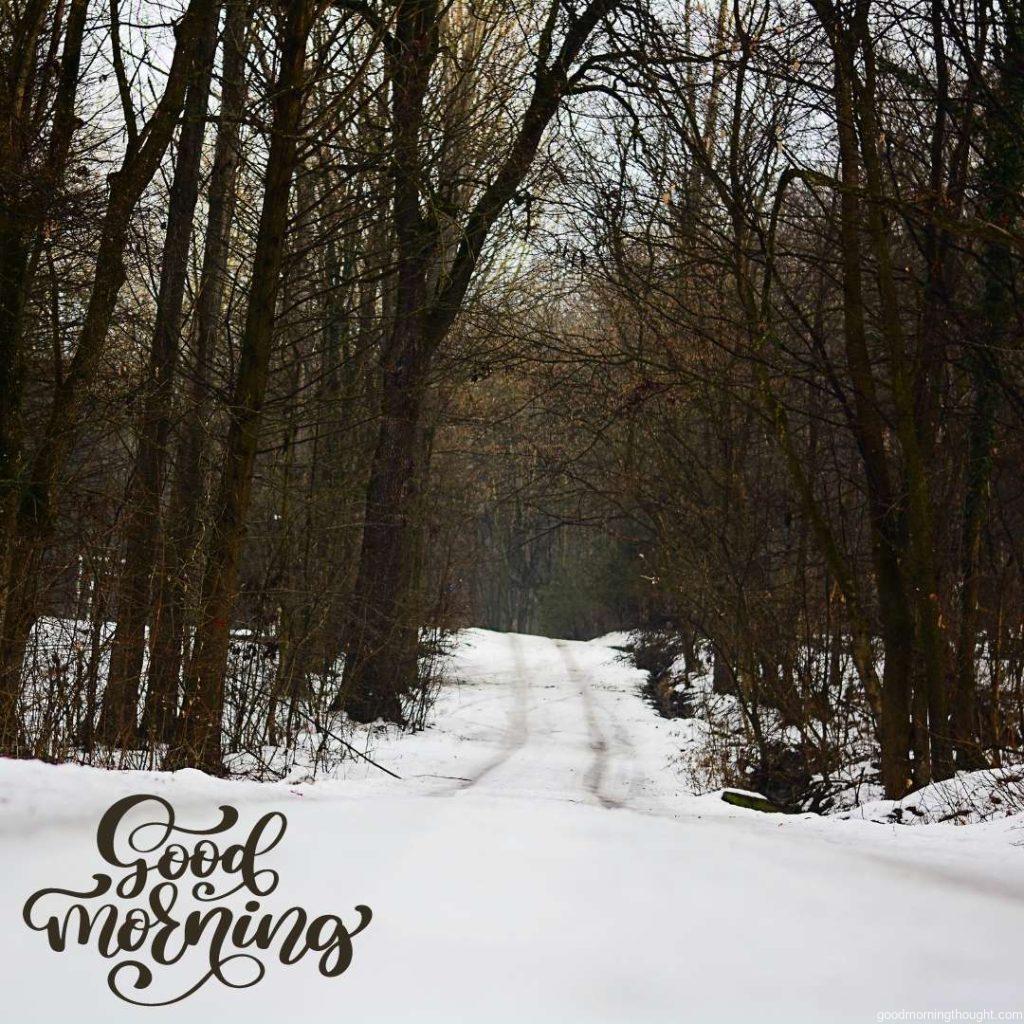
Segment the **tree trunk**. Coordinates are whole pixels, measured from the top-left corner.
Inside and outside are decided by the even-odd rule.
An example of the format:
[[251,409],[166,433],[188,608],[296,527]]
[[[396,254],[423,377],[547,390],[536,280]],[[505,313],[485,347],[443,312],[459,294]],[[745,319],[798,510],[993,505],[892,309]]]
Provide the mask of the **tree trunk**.
[[[126,493],[125,560],[115,600],[117,623],[112,643],[108,678],[98,730],[100,743],[127,746],[135,742],[137,708],[145,644],[145,630],[150,611],[150,585],[160,541],[160,507],[171,422],[171,409],[178,359],[187,266],[200,178],[200,167],[219,17],[219,3],[213,3],[204,13],[195,52],[193,74],[188,88],[171,190],[151,351],[138,434],[138,446]],[[173,713],[177,693],[154,695],[153,707],[157,717],[149,723],[162,734],[167,720]]]
[[292,0],[280,18],[281,64],[274,92],[273,126],[244,332],[242,336],[238,376],[230,411],[230,423],[221,481],[203,579],[194,651],[186,676],[186,691],[178,737],[169,761],[223,774],[221,743],[224,684],[238,563],[245,531],[261,415],[267,383],[292,181],[297,161],[298,130],[303,106],[305,49],[313,18],[312,0]]
[[[16,710],[24,646],[32,623],[24,590],[12,577],[15,566],[14,540],[25,466],[21,418],[25,367],[22,347],[23,315],[30,283],[31,252],[40,245],[40,231],[52,199],[63,182],[67,158],[76,124],[75,111],[88,0],[72,0],[68,16],[48,149],[42,175],[34,176],[26,165],[26,152],[34,140],[32,127],[24,123],[29,96],[18,106],[12,91],[0,105],[3,128],[0,162],[0,753],[17,744]],[[20,39],[14,43],[22,60],[28,64],[35,60],[35,50]],[[46,10],[40,5],[40,18]]]
[[[418,638],[414,573],[419,487],[422,467],[418,464],[421,400],[418,387],[407,383],[410,373],[385,374],[381,425],[368,487],[360,565],[353,597],[354,615],[347,638],[348,649],[343,685],[343,703],[351,718],[365,723],[381,717],[394,722],[402,722],[401,696],[412,688],[416,678]],[[403,316],[400,307],[395,334],[403,333],[411,322]]]
[[[1014,298],[1017,292],[1015,262],[1008,245],[993,241],[985,243],[983,258],[984,278],[979,315],[979,332],[965,354],[975,395],[970,421],[961,546],[961,618],[952,719],[952,728],[958,768],[979,768],[985,764],[978,742],[979,736],[975,698],[981,544],[992,471],[1000,377],[999,357],[1007,342],[1007,326],[1014,321]],[[995,92],[998,105],[988,123],[982,180],[986,219],[1004,228],[1011,227],[1018,197],[1024,184],[1024,154],[1013,128],[1024,114],[1024,28],[1019,21],[1020,13],[1009,6],[1007,12],[1005,41],[1000,56],[999,77]]]
[[393,219],[396,243],[396,309],[390,335],[382,351],[382,397],[381,420],[367,489],[361,552],[346,643],[347,653],[341,700],[349,715],[360,722],[378,718],[402,722],[401,696],[414,687],[417,671],[417,633],[414,560],[420,469],[418,462],[422,393],[430,356],[425,328],[431,271],[439,243],[437,228],[424,215],[420,204],[425,169],[420,137],[431,71],[438,54],[439,11],[436,0],[418,0],[399,9],[395,33],[395,50],[389,65],[392,91],[393,177],[394,184]]
[[195,310],[194,356],[181,440],[178,447],[173,494],[156,586],[152,626],[148,694],[143,719],[145,730],[164,742],[173,739],[176,707],[185,642],[189,582],[194,570],[202,522],[211,364],[220,327],[227,276],[227,262],[236,202],[236,187],[239,159],[239,130],[247,94],[245,71],[251,15],[247,0],[228,0],[224,31],[222,93],[213,163],[209,183],[205,247]]
[[925,424],[920,421],[905,342],[886,226],[883,217],[884,191],[876,107],[874,44],[867,18],[867,3],[857,6],[856,27],[863,56],[864,80],[858,80],[852,59],[847,70],[855,91],[868,200],[865,205],[868,234],[874,256],[880,304],[880,327],[890,367],[890,385],[895,413],[896,432],[902,453],[905,497],[903,558],[904,592],[916,615],[915,634],[921,655],[920,666],[928,713],[927,747],[915,748],[915,767],[923,769],[930,779],[947,779],[952,773],[952,751],[949,735],[947,690],[948,676],[948,652],[938,593],[938,575],[935,563],[931,476],[924,452],[932,446],[931,439],[924,435]]
[[900,566],[901,522],[886,453],[885,432],[867,343],[863,290],[861,239],[860,171],[853,99],[854,61],[849,37],[829,4],[815,0],[815,6],[832,42],[835,59],[835,101],[843,189],[840,195],[840,219],[844,331],[847,367],[853,393],[852,425],[865,473],[884,656],[880,734],[883,785],[888,796],[895,799],[905,794],[910,777],[910,673],[913,660],[914,627]]

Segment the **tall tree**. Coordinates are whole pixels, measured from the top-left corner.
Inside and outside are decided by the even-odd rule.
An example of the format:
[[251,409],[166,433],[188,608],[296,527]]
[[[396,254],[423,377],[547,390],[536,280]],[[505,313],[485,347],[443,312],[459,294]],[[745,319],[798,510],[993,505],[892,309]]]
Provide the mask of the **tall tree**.
[[237,198],[236,190],[240,160],[240,130],[248,91],[245,68],[249,48],[252,13],[248,0],[229,0],[223,34],[222,87],[215,148],[208,186],[203,258],[194,310],[193,352],[175,466],[175,475],[153,601],[151,655],[143,723],[145,731],[162,741],[173,738],[186,629],[187,602],[201,530],[205,490],[204,481],[208,452],[208,418],[211,407],[211,369],[221,331],[224,300],[228,279],[228,259]]
[[278,18],[280,66],[273,96],[272,132],[244,331],[240,343],[240,363],[232,401],[224,465],[214,509],[213,532],[207,548],[193,654],[186,675],[185,699],[172,763],[182,763],[222,773],[221,734],[224,683],[238,565],[252,490],[252,475],[267,384],[292,182],[298,159],[298,133],[303,112],[306,44],[319,5],[310,0],[291,0]]
[[161,528],[160,510],[171,425],[171,408],[178,361],[187,268],[200,180],[201,162],[220,11],[219,3],[210,4],[199,29],[190,82],[185,100],[170,195],[149,363],[142,392],[137,446],[124,503],[126,511],[124,564],[115,601],[117,623],[112,642],[108,679],[98,731],[99,739],[110,744],[128,745],[135,740],[137,708],[145,645],[145,630],[151,606],[151,579],[159,548]]

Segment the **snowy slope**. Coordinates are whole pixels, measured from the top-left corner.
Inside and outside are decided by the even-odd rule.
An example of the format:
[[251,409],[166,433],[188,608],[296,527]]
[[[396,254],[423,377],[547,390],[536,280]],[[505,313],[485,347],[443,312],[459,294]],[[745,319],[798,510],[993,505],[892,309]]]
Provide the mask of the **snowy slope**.
[[[372,756],[403,777],[394,780],[362,762],[346,761],[338,779],[270,785],[212,780],[193,772],[160,775],[0,761],[0,963],[9,1018],[20,1022],[149,1020],[449,1022],[622,1022],[873,1021],[888,1010],[1023,1010],[1024,852],[1020,819],[972,827],[930,826],[909,829],[863,821],[760,815],[687,793],[672,766],[683,724],[658,718],[635,694],[641,676],[606,645],[473,631],[466,632],[453,660],[458,682],[446,687],[435,710],[435,726],[417,735],[376,742]],[[263,813],[280,809],[288,818],[287,833],[262,860],[281,874],[264,907],[337,913],[354,928],[357,903],[371,906],[374,920],[353,941],[353,964],[338,978],[319,975],[312,954],[293,966],[264,953],[266,976],[250,989],[229,989],[213,979],[187,1000],[162,1009],[138,1009],[112,996],[105,981],[112,964],[91,945],[57,954],[19,920],[27,895],[45,886],[85,889],[103,865],[96,848],[96,823],[112,801],[131,793],[155,793],[171,801],[182,824],[208,827],[226,802],[240,809],[239,840]],[[145,1000],[175,997],[191,985],[202,971],[187,960],[157,972]]]

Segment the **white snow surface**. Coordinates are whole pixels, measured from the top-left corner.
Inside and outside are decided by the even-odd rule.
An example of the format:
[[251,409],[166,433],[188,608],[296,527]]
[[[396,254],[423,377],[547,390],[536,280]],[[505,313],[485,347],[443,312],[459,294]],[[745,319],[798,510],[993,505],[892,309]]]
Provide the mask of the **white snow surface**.
[[[190,771],[162,775],[0,760],[0,967],[7,1020],[25,1022],[152,1020],[242,1022],[353,1021],[467,1024],[629,1022],[870,1022],[897,1011],[1024,1011],[1024,817],[977,825],[904,827],[867,821],[761,814],[688,793],[674,764],[686,723],[661,720],[636,692],[643,675],[620,660],[615,637],[589,644],[469,629],[462,634],[429,730],[375,741],[373,757],[403,777],[393,779],[361,761],[346,761],[333,779],[273,784],[218,780]],[[312,953],[295,965],[280,964],[273,948],[261,956],[267,973],[254,987],[235,990],[213,979],[181,1003],[142,1010],[114,996],[106,985],[110,967],[134,953],[104,960],[93,942],[56,953],[20,920],[26,897],[43,887],[85,890],[104,865],[96,848],[96,825],[110,803],[134,793],[154,793],[172,802],[180,825],[212,826],[222,803],[237,807],[242,818],[230,835],[240,842],[259,816],[276,809],[287,815],[287,833],[260,861],[280,873],[280,885],[262,901],[268,913],[299,905],[314,915],[335,912],[354,928],[357,903],[371,906],[374,919],[353,941],[352,966],[337,978],[320,975]],[[202,959],[155,969],[152,986],[137,997],[153,1002],[181,994],[202,974]]]

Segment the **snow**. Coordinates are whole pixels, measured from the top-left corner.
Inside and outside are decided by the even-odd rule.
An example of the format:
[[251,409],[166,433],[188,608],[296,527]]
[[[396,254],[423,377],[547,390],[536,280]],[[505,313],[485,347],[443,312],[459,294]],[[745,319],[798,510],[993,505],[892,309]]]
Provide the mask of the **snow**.
[[880,799],[865,801],[845,815],[881,822],[898,822],[902,824],[930,824],[954,821],[959,824],[975,824],[985,822],[1001,823],[1004,830],[1018,828],[1024,808],[1024,767],[1020,765],[969,772],[959,772],[952,778],[925,786],[898,801]]
[[[636,694],[644,676],[621,660],[614,637],[583,643],[471,630],[462,635],[429,729],[411,736],[376,735],[370,755],[403,778],[395,779],[356,759],[343,762],[334,777],[274,784],[216,780],[191,771],[162,774],[0,761],[0,948],[7,1018],[18,1022],[157,1020],[276,1022],[321,1019],[460,1024],[632,1022],[869,1021],[898,1010],[1024,1010],[1020,941],[1024,915],[1024,815],[978,825],[927,824],[912,829],[865,820],[763,814],[724,804],[718,794],[692,795],[675,766],[689,724],[660,718]],[[266,976],[252,988],[232,989],[212,980],[183,1002],[145,1012],[113,996],[105,981],[112,966],[92,944],[57,953],[19,921],[25,899],[41,887],[85,888],[104,866],[96,847],[96,823],[114,800],[137,792],[161,795],[186,827],[212,826],[223,803],[237,807],[242,819],[230,834],[241,842],[259,817],[274,810],[287,815],[287,833],[262,860],[280,874],[280,886],[263,901],[268,912],[300,905],[312,915],[336,912],[350,929],[358,922],[357,903],[373,908],[373,920],[353,941],[353,964],[337,978],[318,974],[313,954],[289,966],[264,953]],[[190,987],[202,970],[189,959],[156,971],[146,1000],[174,997]]]

